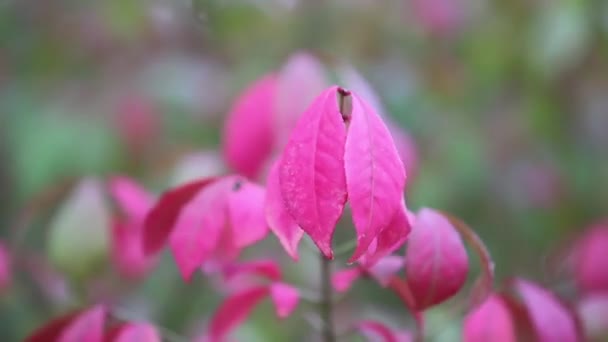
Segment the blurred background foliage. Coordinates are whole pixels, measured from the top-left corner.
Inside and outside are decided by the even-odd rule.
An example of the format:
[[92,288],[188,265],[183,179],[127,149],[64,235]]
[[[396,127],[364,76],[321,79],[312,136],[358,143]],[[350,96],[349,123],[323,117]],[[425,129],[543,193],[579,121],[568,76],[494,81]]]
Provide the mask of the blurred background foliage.
[[[410,208],[430,206],[451,212],[467,221],[486,242],[495,259],[499,280],[517,273],[549,284],[557,280],[547,269],[547,262],[559,246],[607,212],[608,194],[608,2],[601,0],[428,0],[398,0],[193,0],[143,0],[69,1],[2,0],[0,6],[0,237],[18,254],[32,254],[43,260],[48,253],[47,231],[77,177],[129,174],[157,193],[172,184],[180,159],[194,152],[218,150],[223,119],[235,97],[253,80],[278,67],[295,51],[309,51],[329,67],[348,62],[361,72],[377,91],[391,116],[415,138],[419,156],[418,174],[410,176],[407,195]],[[128,314],[149,319],[188,337],[197,334],[219,301],[211,283],[199,278],[189,285],[183,284],[168,254],[148,280],[136,283],[104,278],[117,291]],[[15,285],[0,303],[0,335],[5,342],[19,339],[50,316],[82,299],[86,281],[49,276],[47,292],[54,292],[49,301],[25,270],[17,270]],[[278,325],[268,306],[262,306],[239,333],[246,341],[301,339],[308,327],[300,318]],[[376,313],[392,313],[399,323],[407,312],[371,284],[356,285],[361,298],[370,298]],[[156,121],[147,125],[146,142],[132,141],[134,124],[120,114],[133,103],[152,113]],[[458,328],[447,307],[431,312],[432,339],[454,340]],[[296,265],[288,264],[288,279],[314,284],[314,255]],[[250,255],[267,255],[264,246],[271,246],[283,257],[272,237]],[[91,236],[75,233],[67,244],[78,244]]]

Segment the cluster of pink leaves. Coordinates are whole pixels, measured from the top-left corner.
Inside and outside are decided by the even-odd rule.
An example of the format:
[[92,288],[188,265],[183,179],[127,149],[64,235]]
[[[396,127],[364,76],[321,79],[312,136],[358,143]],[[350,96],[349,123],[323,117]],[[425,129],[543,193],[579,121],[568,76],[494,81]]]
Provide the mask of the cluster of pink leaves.
[[137,341],[154,342],[158,342],[162,341],[161,337],[153,325],[143,322],[126,322],[118,320],[112,323],[108,322],[108,311],[103,305],[98,305],[87,309],[75,311],[54,319],[38,329],[24,340],[28,342],[46,342],[50,341],[65,342],[133,342]]
[[[188,282],[199,268],[207,275],[220,275],[227,297],[215,313],[201,341],[224,341],[237,326],[244,321],[258,303],[267,298],[271,299],[279,318],[288,317],[297,307],[300,297],[298,287],[285,283],[279,265],[273,260],[238,261],[242,250],[259,242],[272,232],[291,259],[298,260],[298,246],[304,234],[308,235],[327,259],[334,258],[333,238],[337,223],[347,209],[351,213],[356,235],[356,247],[348,261],[354,266],[336,271],[332,280],[335,291],[345,292],[361,277],[371,277],[381,286],[395,292],[414,316],[422,331],[424,311],[453,297],[463,288],[469,274],[469,261],[463,237],[480,256],[483,273],[472,287],[471,309],[464,321],[463,337],[465,341],[513,341],[523,337],[546,341],[579,341],[582,334],[576,315],[551,292],[530,281],[515,278],[500,292],[493,290],[493,264],[481,240],[462,222],[437,210],[424,208],[413,214],[406,208],[404,192],[412,154],[398,146],[407,141],[383,115],[377,98],[363,80],[351,70],[342,74],[358,90],[348,91],[336,86],[326,87],[322,67],[310,56],[301,54],[293,57],[279,73],[268,75],[253,84],[237,101],[227,121],[224,137],[224,156],[238,174],[196,180],[168,190],[156,199],[132,181],[121,176],[109,181],[109,189],[119,213],[112,228],[112,254],[115,265],[122,274],[134,277],[144,276],[151,270],[160,251],[168,244],[183,278]],[[155,341],[158,337],[150,326],[143,324],[122,324],[105,333],[106,308],[98,306],[57,319],[36,332],[33,337],[55,336],[50,340],[71,341],[75,340],[100,341],[106,336],[123,341],[146,335],[145,341]],[[572,256],[577,283],[585,296],[587,310],[605,310],[606,299],[603,295],[608,287],[606,268],[599,263],[606,255],[608,235],[604,226],[592,230],[574,246]],[[402,329],[392,329],[377,321],[365,320],[353,323],[353,330],[386,341],[410,341],[414,335]],[[0,248],[0,285],[10,278],[6,253]],[[407,244],[405,255],[398,255],[398,249]],[[254,182],[265,177],[265,186]],[[405,279],[398,274],[405,269]]]

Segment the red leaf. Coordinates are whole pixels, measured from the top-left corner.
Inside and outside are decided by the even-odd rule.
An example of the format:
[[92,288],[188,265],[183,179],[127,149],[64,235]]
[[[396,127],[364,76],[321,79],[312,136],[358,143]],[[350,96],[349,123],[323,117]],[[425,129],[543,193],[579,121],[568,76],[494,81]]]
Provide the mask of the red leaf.
[[245,321],[256,305],[268,295],[269,291],[268,287],[265,286],[261,287],[255,287],[247,289],[232,296],[222,303],[214,315],[211,321],[209,334],[210,340],[214,342],[218,341],[222,341],[240,324]]
[[279,318],[285,318],[289,316],[294,311],[298,304],[299,300],[299,290],[293,286],[283,283],[277,282],[270,285],[270,295],[272,300],[275,307],[276,313]]
[[192,182],[170,190],[164,193],[149,212],[145,218],[143,235],[144,249],[144,254],[155,254],[163,247],[174,227],[176,221],[183,206],[188,202],[202,189],[216,180],[215,178],[208,178]]
[[390,223],[395,214],[401,207],[405,182],[405,170],[388,129],[376,112],[360,98],[353,94],[351,119],[345,146],[344,164],[348,194],[352,210],[353,219],[357,234],[357,247],[349,262],[353,262],[359,259],[367,250],[372,242]]
[[286,208],[295,221],[312,239],[324,255],[328,258],[333,258],[333,253],[331,245],[334,230],[338,220],[342,213],[347,198],[344,168],[344,146],[346,138],[346,129],[339,111],[337,100],[337,87],[334,86],[323,92],[314,102],[301,117],[292,133],[279,163],[279,179],[282,196],[285,202]]
[[363,273],[361,268],[357,267],[353,268],[345,269],[335,272],[332,276],[332,285],[337,292],[345,292],[349,290],[357,279],[359,279]]
[[228,213],[233,233],[233,242],[236,248],[242,248],[250,245],[266,237],[268,229],[264,212],[265,189],[257,184],[237,179],[232,189],[228,195]]
[[382,323],[376,321],[368,320],[364,320],[357,323],[356,327],[359,332],[366,337],[368,341],[397,342],[408,342],[413,341],[412,335],[408,332],[404,331],[400,332],[396,332]]
[[46,342],[50,341],[65,342],[99,342],[103,341],[103,334],[106,312],[104,306],[96,306],[86,310],[74,312],[53,320],[37,330],[24,340],[28,342]]
[[245,275],[253,275],[262,276],[272,281],[279,281],[282,277],[281,271],[279,265],[275,261],[269,260],[258,260],[254,261],[240,263],[234,263],[228,266],[225,271],[226,278],[231,278],[236,276]]
[[223,153],[229,165],[239,173],[250,178],[256,177],[272,151],[274,140],[273,128],[274,110],[274,101],[276,89],[276,80],[274,75],[267,75],[251,85],[236,101],[228,116],[224,129],[223,140]]
[[127,323],[122,325],[118,327],[113,331],[109,333],[108,341],[113,342],[161,342],[162,340],[160,336],[156,330],[153,326],[147,323]]
[[462,288],[466,279],[468,271],[468,258],[465,248],[457,231],[444,216],[432,209],[424,208],[417,214],[409,240],[406,252],[406,273],[408,283],[416,301],[417,310],[423,310],[429,307],[440,303],[450,298]]
[[128,218],[129,220],[138,221],[143,220],[153,202],[152,196],[144,189],[132,180],[126,177],[120,176],[111,178],[110,183],[110,192],[121,210]]

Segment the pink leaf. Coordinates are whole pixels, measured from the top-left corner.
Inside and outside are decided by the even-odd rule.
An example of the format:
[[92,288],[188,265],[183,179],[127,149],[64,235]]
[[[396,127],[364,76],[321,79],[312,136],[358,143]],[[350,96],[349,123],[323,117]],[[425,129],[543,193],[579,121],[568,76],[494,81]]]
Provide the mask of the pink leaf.
[[332,279],[332,285],[337,292],[345,292],[349,290],[352,286],[356,280],[360,278],[362,274],[362,269],[358,268],[352,268],[341,270],[333,274]]
[[386,287],[389,283],[391,279],[398,271],[402,270],[404,265],[404,261],[403,257],[394,255],[395,256],[388,256],[381,259],[375,264],[369,268],[366,269],[366,272],[378,282],[381,286]]
[[216,180],[215,178],[208,178],[192,182],[170,190],[164,193],[159,200],[147,214],[144,224],[144,233],[143,237],[145,254],[155,254],[163,247],[173,229],[182,208],[187,203],[202,189]]
[[119,222],[115,222],[112,228],[112,257],[114,262],[121,274],[127,277],[131,277],[136,278],[143,275],[149,270],[152,265],[154,258],[143,254],[141,236],[141,227],[134,224]]
[[173,232],[170,237],[170,246],[184,280],[189,281],[194,271],[198,269],[211,255],[218,245],[226,224],[226,192],[230,179],[224,178],[208,186],[202,190],[188,203],[183,208],[178,218]]
[[557,297],[547,290],[529,281],[521,279],[516,279],[513,284],[515,289],[519,294],[525,306],[536,334],[537,340],[541,342],[559,341],[564,342],[574,341],[579,341],[579,334],[575,318],[571,312],[563,305]]
[[261,276],[273,281],[279,281],[282,277],[281,271],[279,265],[275,261],[269,260],[257,260],[253,261],[241,263],[234,263],[226,267],[225,274],[227,278],[230,278],[241,275],[254,275]]
[[259,185],[236,178],[233,183],[232,189],[229,190],[228,201],[228,211],[230,222],[233,232],[233,243],[238,248],[242,248],[250,245],[264,238],[268,232],[268,228],[264,212],[265,190]]
[[275,75],[267,75],[251,85],[236,101],[228,116],[224,129],[223,144],[223,153],[229,165],[239,173],[251,178],[256,177],[265,161],[269,158],[272,151],[274,140],[273,128],[274,108],[274,102],[276,83]]
[[404,244],[411,230],[411,226],[407,214],[407,210],[404,203],[402,203],[402,207],[396,211],[389,225],[373,240],[365,254],[358,260],[362,266],[367,268],[372,266],[382,258],[394,252]]
[[376,321],[368,320],[364,320],[357,323],[356,327],[359,332],[366,337],[368,341],[389,342],[408,342],[413,341],[412,335],[408,332],[396,332],[382,323]]
[[10,287],[12,281],[11,260],[9,253],[4,244],[0,241],[0,294],[5,290]]
[[353,262],[359,259],[366,251],[372,242],[390,223],[395,214],[401,205],[405,183],[405,170],[388,129],[373,109],[357,96],[353,94],[351,120],[345,146],[344,165],[346,173],[346,182],[352,210],[354,223],[357,233],[357,247],[349,262]]
[[506,342],[516,342],[515,325],[513,319],[506,304],[499,295],[494,294],[489,297],[483,303],[468,314],[464,321],[463,334],[463,342],[483,342],[487,341]]
[[232,296],[222,303],[214,315],[211,321],[209,330],[209,337],[211,341],[222,341],[240,324],[245,321],[256,305],[269,294],[269,289],[265,286],[260,287],[255,287],[247,289]]
[[298,289],[290,285],[283,283],[278,282],[274,283],[270,286],[270,295],[276,310],[276,313],[279,318],[286,318],[294,311],[298,304],[299,300],[299,293]]
[[278,74],[277,81],[275,105],[275,113],[274,127],[277,138],[277,144],[279,148],[283,148],[290,134],[296,125],[300,116],[311,104],[315,97],[323,91],[328,86],[323,66],[311,55],[304,52],[298,52],[290,57]]
[[444,216],[432,209],[424,208],[418,214],[413,225],[413,229],[410,235],[408,245],[405,256],[407,280],[416,301],[417,310],[423,310],[429,307],[440,303],[450,298],[460,290],[466,279],[468,271],[468,257],[460,236],[456,230]]
[[267,182],[265,205],[265,211],[267,222],[272,232],[276,235],[287,254],[297,261],[299,257],[297,249],[304,232],[287,212],[283,200],[279,183],[278,168],[278,162],[271,167]]
[[110,191],[114,199],[122,211],[130,220],[137,221],[143,220],[153,202],[153,197],[132,180],[126,177],[119,176],[111,179],[110,182]]
[[576,244],[574,256],[574,265],[575,279],[579,288],[583,291],[589,293],[608,293],[608,268],[605,263],[608,258],[608,222],[604,223],[599,223],[591,227]]
[[287,210],[296,222],[312,239],[324,255],[328,258],[333,258],[331,243],[336,224],[343,211],[347,196],[344,169],[344,145],[346,138],[346,129],[339,111],[337,100],[337,87],[334,86],[323,92],[314,102],[301,117],[292,133],[279,163],[279,177],[281,192]]
[[147,323],[128,323],[120,326],[114,331],[109,334],[111,335],[110,342],[161,342],[162,340],[160,336],[156,330],[153,326]]
[[38,329],[24,340],[28,342],[45,342],[49,341],[66,342],[99,342],[103,341],[103,334],[106,312],[104,306],[96,306],[89,309],[82,311],[73,312],[53,320],[42,327]]

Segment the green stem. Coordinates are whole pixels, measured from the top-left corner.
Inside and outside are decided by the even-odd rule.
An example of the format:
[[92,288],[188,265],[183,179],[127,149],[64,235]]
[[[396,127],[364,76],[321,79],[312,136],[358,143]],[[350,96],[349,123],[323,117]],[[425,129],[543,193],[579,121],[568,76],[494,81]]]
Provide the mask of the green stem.
[[336,334],[334,329],[333,314],[332,288],[331,279],[331,260],[326,258],[321,253],[320,257],[321,269],[321,295],[320,314],[323,321],[323,326],[322,333],[324,342],[336,342]]

